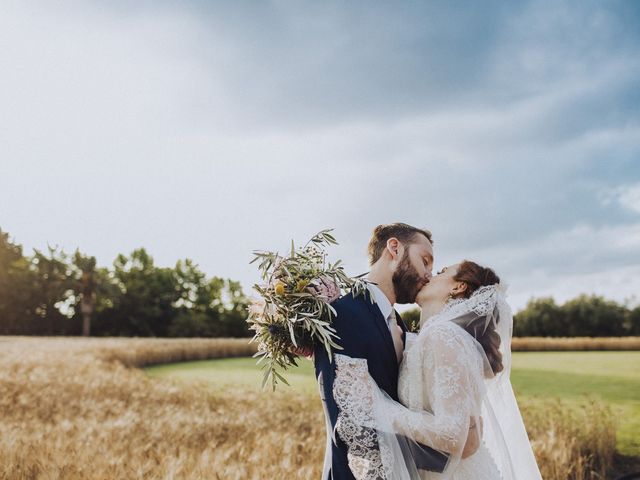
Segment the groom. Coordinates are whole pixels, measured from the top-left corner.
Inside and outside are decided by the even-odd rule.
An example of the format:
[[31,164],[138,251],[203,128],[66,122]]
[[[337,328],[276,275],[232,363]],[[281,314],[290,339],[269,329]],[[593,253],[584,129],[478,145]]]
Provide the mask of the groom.
[[[333,325],[339,338],[338,342],[343,349],[336,352],[347,356],[366,360],[369,373],[379,387],[393,399],[398,402],[397,382],[404,346],[406,327],[393,308],[394,303],[413,303],[419,291],[432,277],[433,259],[431,232],[402,223],[376,226],[369,243],[368,251],[371,270],[368,276],[368,291],[358,297],[348,294],[331,304],[337,312]],[[336,371],[335,366],[321,345],[314,350],[315,369],[325,413],[327,439],[322,480],[350,480],[355,478],[349,466],[348,457],[348,447],[334,431],[340,410],[334,397],[333,387]],[[418,468],[433,471],[442,472],[448,457],[426,446],[413,443],[421,453],[416,459]],[[465,452],[476,451],[478,445],[467,445]]]

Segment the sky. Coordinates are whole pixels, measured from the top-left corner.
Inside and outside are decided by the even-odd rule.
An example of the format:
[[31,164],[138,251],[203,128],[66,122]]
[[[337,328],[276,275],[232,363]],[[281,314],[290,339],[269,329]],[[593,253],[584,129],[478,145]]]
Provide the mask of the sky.
[[85,1],[48,2],[4,0],[0,5],[0,225],[27,253],[51,245],[95,255],[100,266],[110,266],[117,255],[145,246],[159,266],[173,266],[178,259],[191,258],[208,274],[240,280],[247,293],[259,278],[251,259],[253,250],[285,250],[292,239],[301,244],[320,229],[332,228],[340,244],[329,251],[332,259],[342,258],[350,275],[367,271],[366,246],[375,225],[403,221],[433,231],[436,269],[467,258],[492,267],[509,286],[509,299],[517,311],[533,297],[552,296],[560,303],[585,292],[636,305],[640,299],[640,4],[634,1],[394,2],[364,1],[345,2]]

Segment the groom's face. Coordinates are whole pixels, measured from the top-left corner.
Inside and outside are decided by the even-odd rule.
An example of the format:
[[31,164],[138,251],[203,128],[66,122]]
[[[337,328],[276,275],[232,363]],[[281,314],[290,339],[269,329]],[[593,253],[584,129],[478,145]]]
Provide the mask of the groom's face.
[[414,243],[409,244],[405,247],[404,252],[393,274],[392,280],[396,297],[396,302],[401,304],[414,303],[417,295],[424,285],[428,283],[432,275],[433,259],[433,251],[432,246],[428,239],[422,235],[417,235]]

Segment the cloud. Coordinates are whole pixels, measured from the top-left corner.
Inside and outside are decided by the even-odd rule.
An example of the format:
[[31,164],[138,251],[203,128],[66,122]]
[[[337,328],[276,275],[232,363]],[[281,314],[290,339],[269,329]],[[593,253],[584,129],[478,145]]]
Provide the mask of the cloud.
[[602,197],[604,205],[609,205],[614,202],[616,202],[623,207],[635,213],[640,213],[640,183],[637,184],[621,186],[604,193]]
[[308,3],[278,1],[269,3],[189,2],[72,2],[54,7],[46,3],[3,2],[0,21],[0,102],[10,114],[0,118],[0,225],[28,247],[43,247],[47,241],[96,254],[101,265],[111,262],[116,254],[144,245],[161,265],[190,256],[210,274],[240,279],[247,288],[258,278],[249,262],[252,249],[286,248],[291,237],[301,241],[324,227],[335,227],[341,245],[333,250],[354,274],[366,271],[365,247],[374,225],[399,220],[433,229],[439,266],[470,257],[496,267],[510,282],[519,307],[530,295],[556,288],[559,295],[597,288],[594,278],[609,278],[640,260],[637,256],[640,134],[638,83],[638,9],[631,3],[528,2],[468,4],[417,3],[401,7],[382,2]]

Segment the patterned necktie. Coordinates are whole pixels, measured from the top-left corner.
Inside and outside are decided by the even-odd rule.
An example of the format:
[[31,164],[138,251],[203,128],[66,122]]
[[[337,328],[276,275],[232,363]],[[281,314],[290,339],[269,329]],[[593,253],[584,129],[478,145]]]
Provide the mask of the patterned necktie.
[[389,317],[389,325],[391,334],[393,341],[394,346],[396,353],[398,363],[402,362],[403,354],[402,329],[398,326],[395,310],[392,311]]

